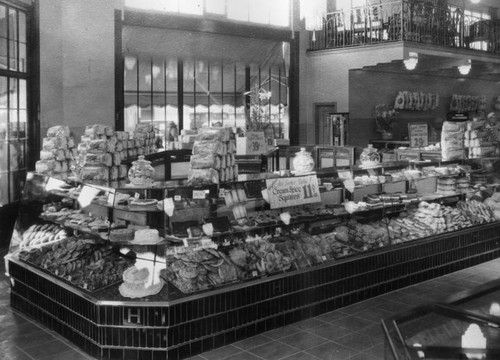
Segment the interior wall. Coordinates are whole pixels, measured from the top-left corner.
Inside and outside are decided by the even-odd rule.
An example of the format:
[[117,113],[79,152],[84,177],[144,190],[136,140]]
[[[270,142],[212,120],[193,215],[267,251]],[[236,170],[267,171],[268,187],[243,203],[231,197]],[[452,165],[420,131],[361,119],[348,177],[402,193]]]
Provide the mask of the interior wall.
[[114,13],[115,8],[121,9],[122,1],[82,0],[39,0],[40,35],[40,106],[41,136],[43,137],[48,127],[60,124],[69,125],[78,141],[86,124],[100,123],[115,126],[115,79],[114,52],[115,46]]
[[382,46],[352,48],[348,51],[342,50],[330,50],[321,52],[307,53],[309,34],[302,32],[301,39],[300,100],[300,144],[315,144],[314,103],[331,102],[336,102],[338,112],[349,112],[351,108],[349,102],[350,85],[348,69],[372,65],[382,62],[388,62],[392,60],[404,57],[402,46],[389,44]]
[[[394,140],[401,140],[407,135],[408,122],[426,122],[430,125],[433,120],[437,118],[444,121],[449,110],[450,98],[454,94],[479,96],[483,94],[487,96],[487,112],[493,111],[494,100],[500,93],[500,86],[497,82],[469,79],[431,76],[407,73],[390,73],[371,70],[350,70],[349,75],[349,84],[350,133],[355,133],[357,137],[351,137],[351,144],[357,146],[364,147],[368,144],[370,139],[376,139],[380,137],[376,130],[374,117],[376,104],[385,104],[392,106],[399,91],[418,91],[436,93],[440,95],[439,106],[436,110],[423,112],[403,110],[398,110],[397,119],[394,128]],[[478,114],[469,114],[474,117]]]

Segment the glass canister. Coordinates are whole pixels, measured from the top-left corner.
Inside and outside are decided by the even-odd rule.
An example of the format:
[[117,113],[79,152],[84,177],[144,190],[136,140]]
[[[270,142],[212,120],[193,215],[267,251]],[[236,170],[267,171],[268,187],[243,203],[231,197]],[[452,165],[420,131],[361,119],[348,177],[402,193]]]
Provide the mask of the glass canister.
[[360,156],[360,161],[361,165],[366,167],[379,165],[380,161],[380,154],[379,154],[377,149],[372,146],[374,145],[370,144],[369,143],[368,147],[363,149],[363,151]]
[[153,184],[154,180],[155,170],[151,165],[150,161],[145,160],[144,156],[139,156],[137,161],[132,162],[131,168],[129,169],[128,176],[129,180],[133,185],[138,186],[149,186]]
[[312,171],[314,169],[315,163],[311,153],[306,151],[306,148],[301,148],[299,152],[296,152],[292,162],[293,163],[294,171],[298,173],[303,173]]

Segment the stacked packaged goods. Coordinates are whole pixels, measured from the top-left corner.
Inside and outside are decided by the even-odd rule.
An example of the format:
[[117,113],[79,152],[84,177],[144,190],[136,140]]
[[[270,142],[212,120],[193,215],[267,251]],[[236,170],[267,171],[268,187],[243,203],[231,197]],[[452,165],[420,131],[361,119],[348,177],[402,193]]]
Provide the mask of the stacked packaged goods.
[[469,151],[469,158],[479,158],[483,157],[494,156],[496,150],[495,141],[492,137],[491,130],[490,132],[485,121],[471,121],[467,123],[467,129],[464,134],[465,138],[465,146]]
[[465,123],[445,121],[443,125],[441,136],[442,158],[443,161],[447,161],[464,159],[465,157],[464,136],[466,124]]
[[70,135],[70,130],[68,126],[57,125],[49,128],[47,132],[47,136],[43,138],[42,149],[40,152],[40,160],[36,162],[35,168],[36,172],[61,178],[66,179],[70,171],[71,160],[76,154],[74,139]]
[[130,146],[126,149],[133,149],[129,152],[128,150],[128,158],[137,156],[142,155],[147,155],[156,152],[156,148],[155,143],[156,135],[154,127],[152,123],[138,123],[131,137]]
[[221,127],[215,128],[203,128],[199,130],[196,140],[193,145],[193,154],[190,161],[190,169],[188,177],[190,185],[197,186],[230,182],[236,180],[238,176],[238,167],[235,163],[236,148],[235,135],[231,128]]

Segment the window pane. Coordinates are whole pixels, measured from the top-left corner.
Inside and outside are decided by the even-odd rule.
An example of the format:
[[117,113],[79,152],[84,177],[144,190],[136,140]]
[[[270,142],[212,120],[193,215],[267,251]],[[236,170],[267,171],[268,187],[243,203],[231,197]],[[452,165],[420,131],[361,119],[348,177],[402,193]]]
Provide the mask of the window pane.
[[252,2],[250,8],[249,21],[264,24],[268,24],[269,22],[269,1],[267,0],[252,0]]
[[0,205],[5,205],[9,203],[9,191],[8,184],[9,174],[7,173],[1,173],[0,176]]
[[163,60],[159,59],[154,59],[153,64],[152,70],[153,82],[153,91],[156,92],[163,92],[164,90],[164,65]]
[[138,60],[139,72],[138,76],[139,84],[139,91],[145,91],[150,92],[151,90],[151,81],[152,77],[151,72],[151,60],[149,59],[144,59],[142,58]]
[[181,0],[179,6],[179,12],[189,14],[202,15],[203,13],[203,0]]
[[26,15],[24,12],[20,11],[19,12],[19,41],[23,43],[25,43],[27,42],[26,33]]
[[16,10],[11,8],[10,10],[9,8],[9,39],[15,42],[18,40],[17,21],[17,12]]
[[7,65],[8,61],[7,58],[8,54],[7,47],[7,43],[8,43],[6,38],[0,38],[0,69],[7,69]]
[[8,104],[8,85],[7,77],[0,76],[0,108],[7,108]]
[[10,110],[9,113],[9,127],[10,131],[9,136],[10,139],[17,139],[18,137],[19,132],[18,115],[18,111],[16,110]]
[[27,86],[26,80],[22,79],[20,79],[19,82],[20,87],[19,88],[19,108],[22,109],[26,109],[27,107],[27,90],[26,86]]
[[21,196],[21,194],[24,184],[26,176],[26,172],[24,171],[17,171],[10,174],[10,201],[12,202],[20,200]]
[[17,109],[18,107],[18,82],[19,80],[15,78],[10,78],[10,82],[9,87],[10,87],[9,96],[9,102],[10,100],[9,107],[12,109]]
[[130,90],[135,91],[137,91],[137,58],[135,57],[130,56],[126,56],[124,62],[124,87],[126,91]]
[[195,105],[194,99],[195,95],[195,83],[194,79],[195,75],[195,64],[194,60],[190,59],[183,62],[183,68],[184,106],[183,110],[184,124],[184,128],[189,129],[195,129],[199,127],[196,123],[194,111]]
[[225,14],[226,2],[226,0],[205,0],[206,11],[210,13],[218,14],[223,15]]
[[11,40],[10,42],[9,40],[9,52],[10,50],[9,57],[10,61],[9,62],[10,66],[10,70],[17,71],[18,67],[18,46],[17,42],[15,42]]
[[227,17],[230,19],[242,21],[248,21],[249,17],[249,0],[227,0]]
[[22,72],[26,72],[27,70],[27,61],[26,44],[22,43],[20,43],[19,46],[19,60],[18,71]]
[[19,125],[20,133],[19,137],[22,138],[26,138],[27,136],[27,111],[25,110],[20,110],[19,113]]
[[7,38],[7,26],[6,11],[6,7],[0,5],[0,37]]
[[274,0],[269,2],[270,20],[270,25],[281,26],[289,26],[290,22],[289,16],[290,12],[289,4],[289,0]]
[[[8,141],[0,141],[0,154],[1,152],[2,156],[0,156],[0,172],[4,172],[8,170],[8,158],[9,160],[8,151],[7,145],[8,147]],[[0,189],[1,192],[3,190],[1,189]]]

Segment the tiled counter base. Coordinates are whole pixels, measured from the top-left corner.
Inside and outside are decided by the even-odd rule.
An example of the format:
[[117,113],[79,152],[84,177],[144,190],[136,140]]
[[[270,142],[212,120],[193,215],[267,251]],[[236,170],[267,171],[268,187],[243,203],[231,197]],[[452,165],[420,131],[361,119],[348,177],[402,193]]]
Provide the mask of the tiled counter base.
[[181,359],[222,346],[253,335],[345,306],[364,299],[478,264],[500,256],[500,224],[494,223],[385,248],[361,255],[311,268],[238,284],[215,290],[169,301],[162,292],[148,301],[126,301],[112,295],[116,289],[93,296],[81,292],[41,271],[12,258],[7,259],[12,283],[11,302],[12,306],[62,335],[93,356],[102,359]]

